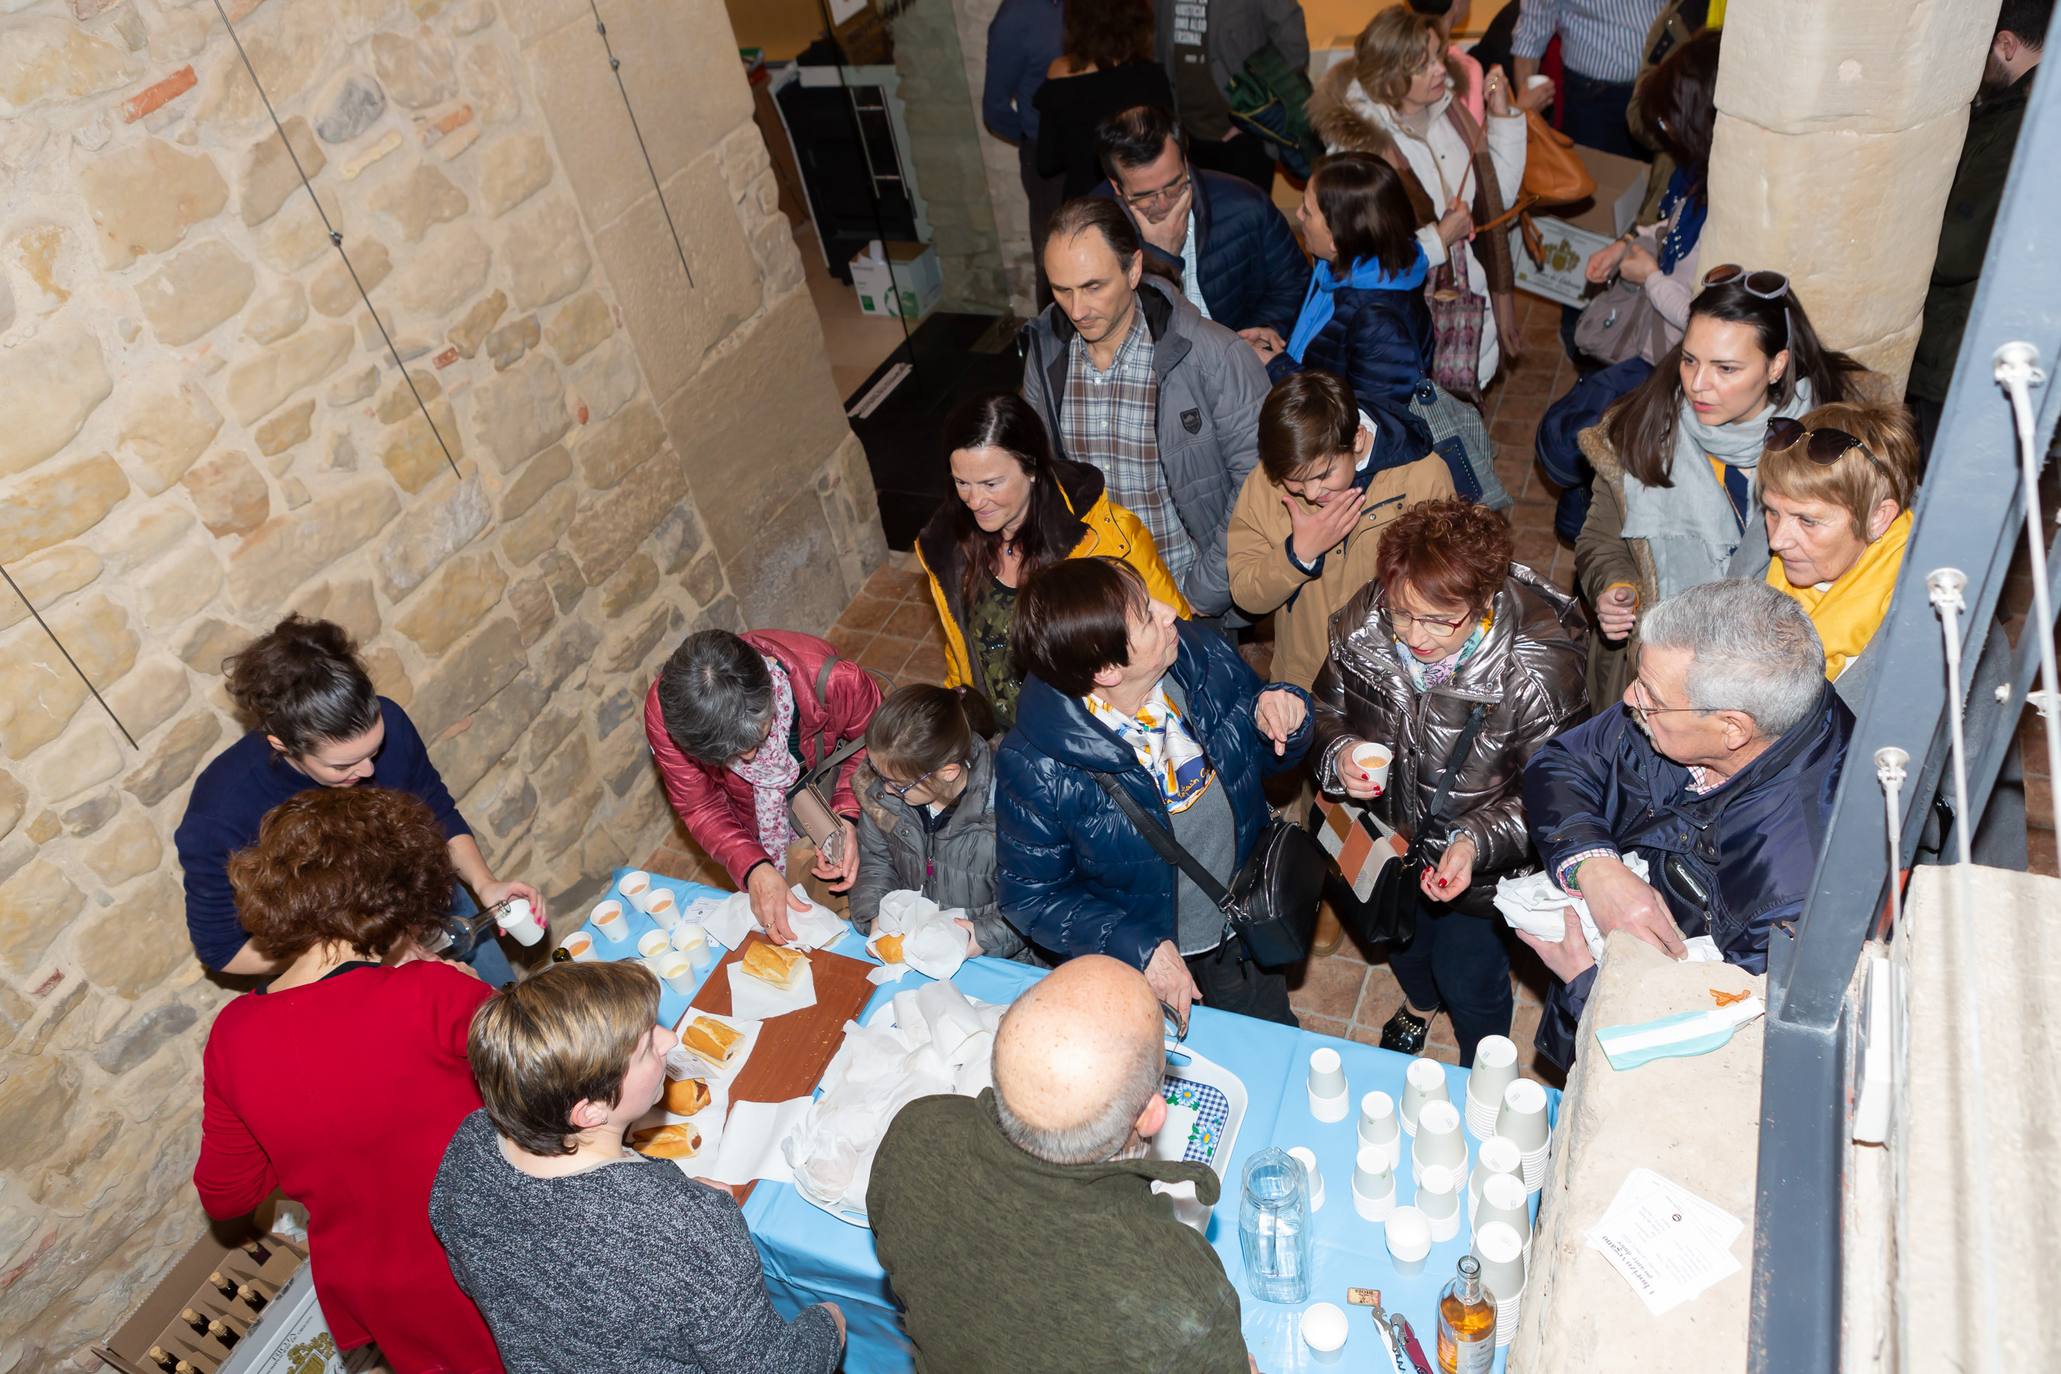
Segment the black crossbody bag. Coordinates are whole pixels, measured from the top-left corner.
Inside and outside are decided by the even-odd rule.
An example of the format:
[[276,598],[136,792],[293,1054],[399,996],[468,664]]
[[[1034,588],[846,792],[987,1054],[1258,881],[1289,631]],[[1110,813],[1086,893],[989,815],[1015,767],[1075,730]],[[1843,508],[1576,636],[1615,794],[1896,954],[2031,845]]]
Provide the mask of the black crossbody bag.
[[1274,819],[1267,825],[1228,889],[1172,837],[1167,825],[1141,808],[1111,773],[1093,773],[1094,778],[1160,856],[1183,871],[1223,914],[1225,939],[1237,938],[1251,961],[1267,968],[1299,963],[1309,951],[1329,860],[1308,830]]
[[[1366,903],[1360,903],[1345,883],[1337,884],[1332,899],[1341,906],[1340,914],[1356,936],[1369,943],[1407,944],[1415,937],[1417,909],[1416,890],[1419,872],[1443,854],[1443,832],[1448,824],[1445,809],[1453,781],[1484,724],[1489,707],[1479,704],[1473,707],[1445,761],[1429,807],[1402,857],[1381,870]],[[1359,822],[1379,839],[1365,806],[1359,811]]]

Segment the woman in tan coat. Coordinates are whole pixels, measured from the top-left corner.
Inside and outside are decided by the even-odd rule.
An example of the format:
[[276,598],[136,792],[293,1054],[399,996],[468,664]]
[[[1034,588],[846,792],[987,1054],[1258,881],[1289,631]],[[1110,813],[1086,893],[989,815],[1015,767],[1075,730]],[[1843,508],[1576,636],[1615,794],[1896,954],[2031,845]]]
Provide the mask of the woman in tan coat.
[[1358,409],[1349,383],[1330,372],[1311,370],[1290,375],[1273,388],[1261,409],[1258,428],[1259,465],[1248,477],[1233,510],[1227,536],[1227,562],[1234,603],[1253,618],[1273,611],[1276,626],[1272,678],[1308,688],[1325,658],[1330,617],[1374,575],[1379,532],[1410,506],[1454,495],[1451,475],[1436,454],[1377,472],[1373,460],[1377,422]]

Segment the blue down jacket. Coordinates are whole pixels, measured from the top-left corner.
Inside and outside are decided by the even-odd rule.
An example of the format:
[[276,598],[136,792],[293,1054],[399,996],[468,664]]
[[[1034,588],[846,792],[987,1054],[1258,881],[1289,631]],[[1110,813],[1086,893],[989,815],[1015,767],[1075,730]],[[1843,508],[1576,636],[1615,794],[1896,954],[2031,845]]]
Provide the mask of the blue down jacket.
[[[1269,197],[1242,177],[1193,168],[1197,271],[1211,320],[1233,331],[1263,326],[1274,328],[1284,339],[1288,336],[1303,298],[1309,265],[1287,219]],[[1184,265],[1180,257],[1147,244],[1144,251],[1180,280]],[[1091,194],[1116,199],[1113,185],[1104,177]],[[1126,207],[1135,224],[1138,217]]]
[[[1000,908],[1033,943],[1064,958],[1100,952],[1142,968],[1158,944],[1175,936],[1175,873],[1096,783],[1093,773],[1112,773],[1147,813],[1166,814],[1159,786],[1125,743],[1074,700],[1033,676],[1023,684],[1015,727],[997,752],[997,882]],[[1261,691],[1278,686],[1308,701],[1308,693],[1287,684],[1264,684],[1220,633],[1181,621],[1179,654],[1168,677],[1229,797],[1236,824],[1238,862],[1242,865],[1269,819],[1260,777],[1298,764],[1312,736],[1308,718],[1279,757],[1253,723],[1254,704]]]
[[1433,450],[1433,435],[1410,405],[1420,387],[1426,388],[1434,354],[1433,328],[1420,277],[1413,286],[1337,287],[1331,292],[1333,314],[1306,346],[1299,364],[1284,351],[1268,364],[1269,379],[1276,383],[1295,371],[1313,369],[1328,371],[1349,382],[1358,405],[1379,423],[1370,467],[1377,472],[1420,460]]
[[[1523,798],[1534,844],[1550,873],[1578,852],[1598,848],[1640,853],[1652,868],[1649,876],[1685,936],[1709,935],[1730,964],[1763,973],[1774,925],[1799,917],[1809,890],[1855,718],[1827,683],[1812,714],[1716,791],[1701,797],[1687,791],[1688,770],[1657,753],[1622,703],[1548,742],[1525,769]],[[1577,1026],[1597,971],[1592,968],[1568,984],[1556,986],[1544,1009],[1536,1042],[1539,1053],[1566,1068],[1575,1056]]]

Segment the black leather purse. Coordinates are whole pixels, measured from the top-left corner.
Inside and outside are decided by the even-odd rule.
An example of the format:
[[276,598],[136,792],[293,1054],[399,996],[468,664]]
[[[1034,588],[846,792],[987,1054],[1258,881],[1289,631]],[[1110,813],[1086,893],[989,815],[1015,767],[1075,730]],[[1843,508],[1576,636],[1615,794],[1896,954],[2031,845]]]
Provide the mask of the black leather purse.
[[1175,840],[1162,820],[1147,813],[1110,773],[1094,773],[1097,782],[1162,858],[1180,868],[1223,914],[1225,939],[1237,938],[1252,961],[1264,967],[1277,967],[1300,962],[1309,952],[1328,865],[1327,857],[1308,830],[1275,820],[1266,827],[1228,889]]

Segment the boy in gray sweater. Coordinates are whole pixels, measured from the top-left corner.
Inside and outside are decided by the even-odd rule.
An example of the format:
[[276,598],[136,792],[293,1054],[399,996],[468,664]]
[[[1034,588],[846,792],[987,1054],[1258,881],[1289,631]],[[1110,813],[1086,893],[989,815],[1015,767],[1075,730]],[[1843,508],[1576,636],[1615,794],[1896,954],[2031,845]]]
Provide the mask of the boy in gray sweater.
[[670,1160],[645,1158],[626,1149],[623,1135],[661,1096],[673,1033],[657,1024],[658,982],[641,963],[556,963],[483,1004],[471,1028],[467,1051],[486,1106],[460,1124],[433,1183],[429,1215],[458,1281],[484,1314],[510,1374],[581,1374],[602,1369],[649,1374],[831,1374],[841,1358],[845,1322],[835,1305],[813,1306],[788,1323],[771,1306],[758,1254],[730,1195],[691,1178]]

